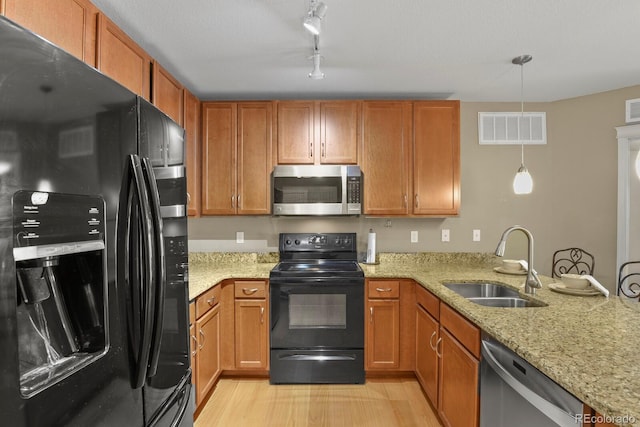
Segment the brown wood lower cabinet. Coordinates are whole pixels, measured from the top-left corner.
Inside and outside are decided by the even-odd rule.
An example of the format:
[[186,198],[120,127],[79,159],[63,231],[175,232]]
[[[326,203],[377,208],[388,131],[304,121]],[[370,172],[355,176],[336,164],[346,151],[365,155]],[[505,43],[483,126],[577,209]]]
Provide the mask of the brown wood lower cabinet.
[[267,296],[268,292],[267,282],[263,280],[238,280],[234,282],[235,300],[234,308],[235,316],[235,369],[267,370],[269,366],[268,360],[269,350],[269,342],[268,337],[269,329]]
[[437,410],[441,420],[445,426],[458,427],[476,427],[479,421],[479,397],[478,393],[479,383],[480,330],[466,319],[421,286],[416,283],[416,358],[415,371],[419,381],[432,404]]
[[414,370],[415,328],[413,313],[411,309],[415,304],[415,289],[412,280],[402,280],[366,279],[367,297],[365,311],[365,367],[368,372],[388,373],[401,371],[410,372]]
[[219,298],[220,286],[215,286],[196,299],[196,309],[195,338],[197,342],[197,348],[195,354],[195,371],[196,407],[202,402],[214,386],[221,372],[220,343],[220,309]]

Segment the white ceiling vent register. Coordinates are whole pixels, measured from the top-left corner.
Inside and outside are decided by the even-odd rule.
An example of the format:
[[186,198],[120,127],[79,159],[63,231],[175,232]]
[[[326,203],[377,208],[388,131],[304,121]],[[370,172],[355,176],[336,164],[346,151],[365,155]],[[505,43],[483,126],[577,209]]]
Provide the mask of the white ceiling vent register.
[[626,123],[640,122],[640,98],[635,99],[631,99],[626,101],[626,113],[625,115]]
[[527,145],[541,145],[546,144],[547,140],[546,131],[546,112],[478,112],[478,128],[479,144],[518,145],[522,144]]

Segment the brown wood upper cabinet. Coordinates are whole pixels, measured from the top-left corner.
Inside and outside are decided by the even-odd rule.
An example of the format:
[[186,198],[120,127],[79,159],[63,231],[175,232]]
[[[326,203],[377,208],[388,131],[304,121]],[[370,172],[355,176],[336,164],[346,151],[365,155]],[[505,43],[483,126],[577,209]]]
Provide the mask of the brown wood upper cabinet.
[[98,17],[97,48],[97,56],[96,65],[98,69],[133,92],[148,100],[150,99],[151,83],[151,66],[152,58],[114,23],[103,14],[99,12]]
[[410,186],[409,176],[408,172],[410,163],[410,146],[412,139],[412,103],[404,101],[364,101],[362,118],[363,122],[363,138],[361,166],[364,176],[364,199],[363,214],[376,215],[406,215],[410,213],[408,201]]
[[357,101],[277,101],[277,164],[356,164],[358,160],[357,148],[360,110],[361,103]]
[[459,101],[363,101],[363,128],[361,165],[365,179],[363,214],[376,215],[446,216],[458,214],[459,205]]
[[459,207],[460,194],[459,162],[460,164],[459,143],[459,101],[418,101],[413,104],[414,127],[413,132],[413,205],[412,213],[416,215],[457,215]]
[[53,1],[31,0],[0,0],[0,12],[10,19],[43,37],[90,65],[96,67],[96,30],[98,9],[88,0],[59,0]]
[[205,215],[262,215],[270,213],[270,175],[272,167],[272,102],[203,102],[202,107],[202,190],[201,213]]
[[177,123],[181,126],[184,126],[184,97],[182,84],[178,81],[154,59],[152,66],[152,92],[151,97],[152,103]]
[[184,105],[183,109],[184,113],[185,145],[185,156],[187,179],[187,211],[189,216],[200,216],[200,210],[201,167],[200,160],[200,138],[201,104],[198,98],[184,88]]

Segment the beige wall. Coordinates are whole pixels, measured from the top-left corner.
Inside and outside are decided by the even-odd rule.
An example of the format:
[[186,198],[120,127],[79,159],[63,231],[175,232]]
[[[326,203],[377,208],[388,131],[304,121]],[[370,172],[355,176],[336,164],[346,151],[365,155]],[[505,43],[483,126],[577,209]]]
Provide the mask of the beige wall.
[[[391,227],[385,227],[387,220],[378,218],[333,218],[319,219],[263,217],[208,217],[189,220],[190,250],[235,251],[276,251],[279,232],[311,231],[316,232],[349,231],[358,232],[359,251],[366,251],[366,233],[373,227],[378,235],[377,250],[403,252],[444,251],[493,252],[504,229],[511,225],[520,224],[530,229],[535,237],[534,266],[541,274],[550,274],[552,252],[570,246],[580,246],[594,254],[596,261],[595,276],[613,291],[615,278],[617,170],[617,147],[614,127],[624,125],[624,100],[640,97],[640,85],[629,88],[550,103],[525,104],[525,111],[547,111],[547,146],[525,146],[525,162],[534,179],[534,192],[529,196],[515,196],[510,185],[520,162],[520,146],[479,145],[477,137],[477,113],[481,111],[520,111],[520,103],[461,103],[461,209],[459,217],[442,219],[390,219]],[[506,256],[525,258],[523,234],[515,233],[508,242]],[[450,228],[451,241],[445,244],[440,241],[441,228]],[[236,231],[245,232],[245,244],[235,244]],[[472,242],[472,229],[481,229],[481,242]],[[419,243],[410,243],[411,230],[419,231]]]

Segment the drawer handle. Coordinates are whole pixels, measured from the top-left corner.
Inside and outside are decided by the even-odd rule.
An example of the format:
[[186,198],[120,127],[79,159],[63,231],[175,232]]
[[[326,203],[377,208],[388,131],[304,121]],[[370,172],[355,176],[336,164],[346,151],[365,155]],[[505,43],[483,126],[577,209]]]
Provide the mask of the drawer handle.
[[376,290],[378,292],[391,292],[392,290],[392,288],[381,288],[377,287]]
[[438,331],[434,331],[431,336],[429,342],[430,346],[432,350],[436,351],[436,347],[433,343],[433,338],[436,336],[437,332]]
[[210,298],[206,300],[206,301],[209,306],[213,306],[214,305],[215,297],[216,296],[214,296]]
[[442,341],[442,337],[438,338],[438,339],[436,343],[436,347],[435,350],[438,357],[438,358],[442,358],[442,353],[438,351],[438,346]]
[[243,293],[246,295],[251,295],[257,292],[258,290],[258,288],[242,288]]
[[200,328],[199,333],[202,338],[202,341],[198,348],[201,349],[204,347],[205,341],[205,335],[202,329],[201,330]]
[[192,335],[191,334],[191,339],[195,342],[195,346],[191,353],[191,356],[195,356],[197,352],[197,346],[198,348],[197,340],[196,336]]

